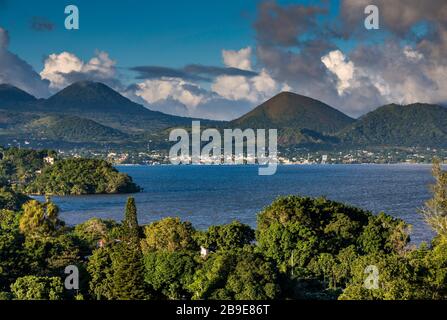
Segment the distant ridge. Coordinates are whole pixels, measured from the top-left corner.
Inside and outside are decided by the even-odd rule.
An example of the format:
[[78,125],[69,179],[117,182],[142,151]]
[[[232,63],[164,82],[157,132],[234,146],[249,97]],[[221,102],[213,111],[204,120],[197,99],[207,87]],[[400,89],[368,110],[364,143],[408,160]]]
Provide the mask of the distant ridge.
[[141,113],[147,113],[148,109],[140,105],[133,102],[106,85],[101,83],[88,81],[81,81],[73,84],[60,91],[42,103],[43,108],[47,111],[51,110],[58,111],[64,110],[64,112],[77,112],[81,113],[86,112],[103,112],[126,113],[136,114]]
[[[31,140],[43,143],[49,141],[56,146],[65,142],[86,144],[91,143],[104,143],[122,145],[147,145],[148,142],[166,146],[170,128],[179,127],[189,128],[193,119],[170,115],[150,110],[139,104],[133,102],[104,84],[95,82],[85,81],[72,84],[48,99],[37,99],[24,91],[8,84],[0,84],[0,143],[9,143],[18,139]],[[280,147],[296,146],[317,149],[380,146],[425,147],[447,147],[447,108],[437,105],[419,103],[406,106],[392,104],[383,106],[356,120],[320,101],[290,92],[284,92],[275,96],[238,119],[229,122],[201,120],[203,127],[232,128],[268,128],[278,129],[278,142]]]
[[6,108],[8,109],[12,107],[16,106],[20,104],[33,102],[37,100],[35,97],[20,89],[11,85],[7,84],[0,84],[0,108]]
[[92,120],[81,118],[75,116],[55,115],[50,115],[31,121],[26,124],[26,130],[36,137],[39,137],[54,140],[62,140],[68,142],[88,143],[97,142],[120,141],[128,139],[128,135],[123,133],[118,130],[101,125]]
[[156,132],[170,127],[177,126],[190,125],[192,119],[165,114],[161,112],[151,110],[139,104],[133,102],[106,85],[101,83],[88,81],[83,81],[74,83],[47,99],[36,99],[25,92],[12,86],[4,85],[4,92],[0,97],[4,97],[4,102],[0,104],[0,109],[11,111],[29,112],[49,115],[50,114],[57,114],[70,115],[92,120],[100,124],[128,133],[133,133]]
[[447,108],[437,105],[417,103],[405,106],[393,104],[383,106],[373,111],[362,117],[352,125],[344,129],[338,136],[343,144],[348,145],[377,146],[440,147],[447,147]]

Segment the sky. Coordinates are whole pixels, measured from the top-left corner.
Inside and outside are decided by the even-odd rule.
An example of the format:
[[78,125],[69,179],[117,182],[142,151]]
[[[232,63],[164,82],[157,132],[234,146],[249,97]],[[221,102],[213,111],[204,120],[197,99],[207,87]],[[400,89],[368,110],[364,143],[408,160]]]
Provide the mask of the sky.
[[[354,117],[358,117],[384,104],[391,103],[407,104],[421,102],[445,104],[447,99],[447,2],[443,0],[393,0],[345,0],[329,1],[293,0],[232,0],[220,1],[190,0],[151,1],[131,0],[123,1],[51,0],[31,1],[15,0],[0,0],[0,83],[12,84],[38,97],[47,97],[77,81],[86,80],[103,82],[127,97],[151,109],[178,115],[225,120],[236,118],[282,91],[290,91],[320,100]],[[66,5],[76,5],[79,10],[79,30],[67,30],[64,25],[66,16],[64,12]],[[379,10],[379,30],[367,30],[364,25],[366,6],[375,4]]]

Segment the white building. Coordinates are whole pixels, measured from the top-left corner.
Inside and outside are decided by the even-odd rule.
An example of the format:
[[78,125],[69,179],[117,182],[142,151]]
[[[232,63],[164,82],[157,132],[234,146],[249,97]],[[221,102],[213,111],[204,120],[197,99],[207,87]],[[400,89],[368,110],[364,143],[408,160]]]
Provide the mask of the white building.
[[53,157],[48,156],[43,159],[45,163],[50,164],[48,165],[53,165],[55,160]]
[[207,249],[201,246],[201,250],[200,253],[202,258],[207,258],[210,253],[211,252]]

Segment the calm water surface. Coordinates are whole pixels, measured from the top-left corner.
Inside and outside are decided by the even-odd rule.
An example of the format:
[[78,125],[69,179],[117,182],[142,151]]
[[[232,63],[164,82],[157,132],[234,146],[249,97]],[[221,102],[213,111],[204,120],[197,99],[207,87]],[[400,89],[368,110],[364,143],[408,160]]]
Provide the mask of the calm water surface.
[[[135,195],[137,203],[140,223],[144,224],[170,216],[176,216],[192,222],[196,228],[203,229],[211,225],[228,223],[236,219],[253,227],[256,227],[256,214],[280,195],[293,194],[311,196],[322,196],[368,209],[376,213],[382,211],[403,219],[414,226],[412,236],[413,241],[418,242],[431,239],[432,234],[416,212],[430,196],[428,186],[432,181],[430,166],[422,165],[317,165],[313,166],[280,166],[275,176],[259,176],[256,166],[119,166],[119,170],[129,174],[137,184],[144,188],[144,192]],[[54,197],[53,200],[60,206],[62,218],[70,225],[78,224],[93,217],[107,218],[122,220],[127,195],[97,195],[99,196]]]

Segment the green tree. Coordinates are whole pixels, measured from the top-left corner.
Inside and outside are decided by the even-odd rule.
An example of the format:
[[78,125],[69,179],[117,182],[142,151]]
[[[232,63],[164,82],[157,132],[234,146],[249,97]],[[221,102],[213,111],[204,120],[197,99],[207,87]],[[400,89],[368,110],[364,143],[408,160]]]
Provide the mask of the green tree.
[[101,300],[140,300],[147,299],[149,296],[146,290],[144,279],[144,266],[140,248],[138,244],[134,243],[118,242],[95,250],[89,260],[87,268],[90,277],[89,288],[89,293],[94,299]]
[[155,222],[145,227],[144,231],[145,237],[141,242],[143,251],[143,253],[150,251],[167,251],[172,252],[182,250],[196,250],[197,247],[193,238],[195,231],[193,228],[191,223],[187,222],[181,222],[179,218],[167,218],[156,222]]
[[403,253],[410,240],[409,233],[409,227],[402,220],[394,218],[384,213],[381,213],[376,216],[371,216],[368,223],[364,228],[363,232],[358,238],[358,242],[360,245],[363,252],[367,254],[379,252],[388,253]]
[[3,209],[15,211],[19,211],[26,202],[30,200],[30,198],[24,195],[13,190],[12,189],[11,187],[7,186],[4,186],[0,187],[0,209]]
[[89,275],[90,279],[89,284],[89,293],[92,298],[98,300],[112,300],[115,298],[114,293],[113,271],[112,264],[112,247],[105,247],[94,250],[88,261],[87,267],[87,271]]
[[58,217],[59,209],[54,203],[48,201],[43,204],[35,200],[31,200],[23,206],[23,213],[20,219],[19,227],[21,232],[30,237],[42,237],[54,235],[64,224]]
[[144,255],[145,271],[145,281],[157,292],[163,297],[174,300],[184,299],[186,297],[191,298],[187,288],[192,281],[193,276],[196,270],[198,264],[194,258],[194,253],[184,251],[170,252],[163,251],[159,252],[149,252]]
[[119,300],[143,300],[148,298],[145,288],[144,275],[144,265],[140,247],[138,243],[131,242],[129,243],[119,243],[113,246],[113,250],[111,255],[113,274],[113,283],[114,297]]
[[421,212],[425,219],[427,223],[437,234],[447,236],[447,172],[442,171],[441,165],[439,160],[435,159],[432,170],[435,182],[431,187],[432,193],[433,195],[431,199],[426,202],[424,207]]
[[88,247],[92,250],[96,248],[100,240],[104,240],[104,242],[109,242],[114,240],[113,236],[111,233],[113,229],[119,228],[119,224],[112,220],[104,220],[96,218],[93,218],[89,220],[77,225],[76,226],[73,232],[74,236],[76,237]]
[[229,224],[221,226],[212,226],[205,232],[198,232],[196,237],[198,243],[202,246],[206,248],[210,248],[216,250],[229,250],[237,248],[242,248],[246,245],[252,243],[255,239],[255,231],[248,226],[236,221]]
[[61,279],[57,277],[43,277],[29,276],[25,276],[17,279],[11,286],[11,290],[13,295],[15,299],[22,300],[63,300],[63,284]]
[[127,201],[125,213],[125,217],[123,222],[124,232],[126,236],[127,237],[131,240],[137,242],[138,242],[139,238],[140,230],[138,222],[137,211],[137,210],[134,197],[129,197]]
[[258,215],[258,225],[257,238],[260,249],[269,257],[275,260],[282,271],[292,270],[296,273],[306,273],[308,263],[315,257],[323,253],[336,255],[345,248],[353,246],[360,252],[374,252],[378,251],[391,252],[400,249],[408,243],[409,238],[402,220],[396,219],[384,214],[376,216],[366,211],[322,198],[313,199],[290,196],[280,198]]
[[440,299],[444,300],[447,299],[447,238],[443,236],[435,239],[431,250],[418,249],[422,252],[416,258],[411,260],[412,265],[416,265],[415,261],[421,261],[418,274],[423,280],[423,286],[426,290],[426,294],[421,298],[426,299]]
[[24,237],[20,232],[18,227],[19,225],[19,214],[5,210],[1,210],[0,213],[0,291],[9,289],[9,285],[17,278],[29,271],[29,264],[27,260],[27,257],[23,249]]
[[[368,255],[362,256],[355,260],[351,267],[352,271],[352,276],[347,286],[344,290],[339,299],[344,300],[401,300],[424,299],[424,295],[420,295],[424,292],[414,267],[407,258],[394,253],[389,254],[377,253]],[[367,271],[369,266],[373,266],[377,271],[377,288],[367,286],[365,283],[370,275]]]
[[251,247],[247,246],[246,248],[229,251],[221,251],[210,256],[196,272],[193,281],[189,287],[194,299],[243,300],[261,300],[274,299],[278,297],[280,292],[277,276],[277,272],[275,266],[264,258],[261,254],[255,252]]
[[76,240],[70,233],[62,233],[53,236],[41,237],[26,237],[23,246],[27,259],[27,263],[32,270],[34,275],[62,275],[66,266],[71,265],[78,265],[82,264],[80,249]]

